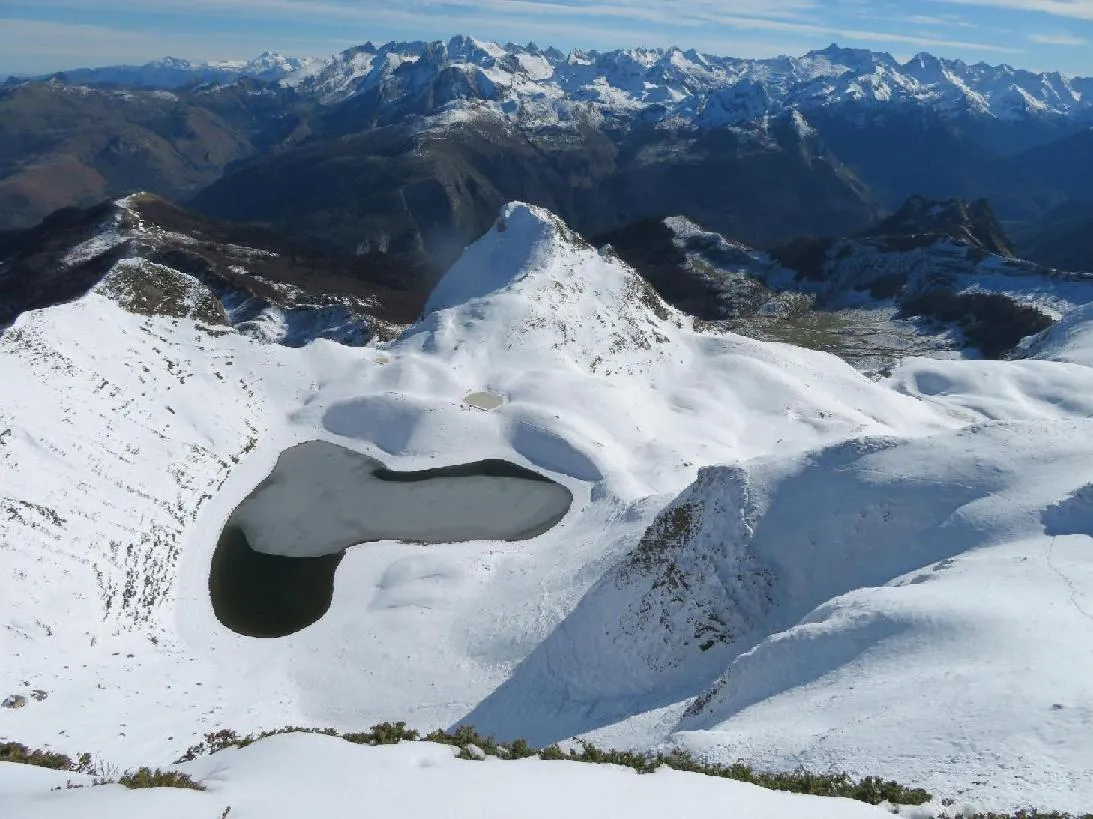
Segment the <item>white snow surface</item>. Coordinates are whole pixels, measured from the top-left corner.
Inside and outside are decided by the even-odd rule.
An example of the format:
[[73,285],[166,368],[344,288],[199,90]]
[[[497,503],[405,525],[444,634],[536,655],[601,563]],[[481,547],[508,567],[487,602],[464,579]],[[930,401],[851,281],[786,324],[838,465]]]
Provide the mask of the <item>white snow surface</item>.
[[[1093,368],[1056,354],[1008,362],[907,360],[885,381],[872,381],[832,355],[735,336],[700,335],[620,261],[597,253],[550,213],[514,203],[439,283],[421,320],[394,342],[351,349],[322,339],[294,350],[188,320],[128,314],[103,292],[17,318],[0,343],[0,694],[47,690],[48,698],[0,713],[0,737],[72,752],[88,750],[122,766],[168,764],[205,732],[225,727],[244,732],[292,723],[352,730],[398,718],[424,730],[468,720],[487,732],[551,742],[580,732],[623,747],[682,743],[712,757],[884,775],[983,807],[1088,810],[1093,801],[1093,745],[1086,730],[1093,711],[1093,504]],[[338,570],[329,613],[307,629],[272,641],[238,636],[217,623],[207,594],[210,558],[223,524],[289,446],[318,438],[353,449],[404,471],[499,457],[543,472],[573,492],[573,507],[555,528],[529,541],[424,545],[386,541],[350,547]],[[353,802],[323,793],[328,776],[426,801],[451,777],[471,782],[504,764],[517,766],[473,791],[523,787],[522,815],[579,804],[576,777],[636,815],[674,798],[681,773],[635,779],[627,772],[545,763],[447,762],[445,748],[347,749],[320,737],[287,737],[192,764],[215,784],[207,794],[125,794],[112,787],[50,794],[46,774],[0,771],[4,816],[108,815],[122,802],[167,816],[209,813],[278,816],[305,793],[337,814]],[[793,816],[798,802],[688,777],[688,816],[756,799],[753,815]],[[269,768],[315,753],[314,779],[272,776]],[[873,815],[865,806],[806,801],[801,815]],[[475,391],[505,397],[490,413],[463,403]],[[1079,338],[1084,314],[1076,310],[1063,340]]]
[[220,815],[228,807],[230,819],[293,819],[310,814],[330,819],[355,819],[363,815],[415,817],[442,816],[457,819],[510,819],[514,814],[527,819],[584,818],[620,816],[648,819],[680,814],[695,819],[722,819],[726,814],[753,819],[881,819],[888,814],[883,809],[844,799],[828,799],[775,792],[736,782],[665,770],[643,776],[623,767],[532,759],[468,761],[455,758],[456,748],[423,742],[381,747],[356,746],[330,737],[297,734],[273,737],[241,750],[225,751],[182,767],[207,786],[204,792],[170,789],[128,791],[117,785],[63,789],[67,783],[84,784],[91,778],[0,762],[0,794],[5,794],[4,819],[66,819],[73,816],[178,819]]
[[1066,314],[1057,324],[1035,337],[1027,340],[1025,352],[1033,358],[1087,365],[1093,367],[1093,304],[1085,304]]

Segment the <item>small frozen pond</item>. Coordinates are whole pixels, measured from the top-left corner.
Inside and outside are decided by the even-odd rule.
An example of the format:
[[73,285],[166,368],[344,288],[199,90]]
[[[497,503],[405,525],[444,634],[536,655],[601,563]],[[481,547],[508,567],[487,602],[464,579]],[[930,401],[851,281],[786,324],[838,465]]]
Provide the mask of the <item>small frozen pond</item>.
[[573,500],[570,490],[540,474],[500,459],[412,472],[393,472],[378,460],[329,442],[311,441],[283,451],[270,475],[236,508],[225,525],[212,560],[209,584],[214,613],[225,626],[240,634],[257,637],[282,637],[316,622],[330,607],[335,573],[347,547],[371,541],[398,540],[437,544],[477,540],[526,540],[549,530],[565,516]]
[[502,396],[488,392],[473,392],[464,397],[463,402],[464,404],[488,411],[496,409],[500,407],[504,404],[504,399]]

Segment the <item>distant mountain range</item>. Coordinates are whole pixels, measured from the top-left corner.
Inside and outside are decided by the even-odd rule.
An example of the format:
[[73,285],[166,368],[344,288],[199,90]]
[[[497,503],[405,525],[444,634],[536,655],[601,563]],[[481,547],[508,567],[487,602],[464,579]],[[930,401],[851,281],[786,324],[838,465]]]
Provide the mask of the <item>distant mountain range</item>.
[[[251,62],[196,64],[170,59],[135,68],[90,69],[0,86],[0,228],[28,227],[59,206],[86,205],[136,190],[151,190],[217,218],[261,223],[303,242],[337,253],[393,252],[416,255],[440,274],[465,244],[487,230],[501,204],[516,198],[549,207],[586,234],[598,234],[643,219],[679,214],[752,245],[771,247],[802,235],[845,235],[867,228],[912,197],[986,199],[1022,245],[1018,251],[1048,263],[1065,259],[1067,267],[1090,269],[1084,253],[1042,238],[1059,233],[1047,215],[1087,198],[1093,165],[1093,79],[945,60],[923,53],[902,64],[887,54],[832,46],[797,58],[739,59],[676,49],[588,52],[488,43],[461,35],[446,42],[366,43],[326,59],[300,60],[267,53]],[[1092,221],[1081,215],[1065,234],[1078,242]]]
[[[414,107],[433,109],[460,98],[499,102],[498,112],[521,119],[563,120],[584,106],[620,120],[642,116],[657,121],[708,126],[737,123],[765,114],[866,102],[886,106],[906,105],[927,106],[952,114],[986,115],[1011,122],[1030,116],[1093,119],[1093,78],[1020,70],[1007,65],[969,64],[921,53],[902,64],[885,52],[843,48],[836,44],[801,56],[751,59],[718,56],[680,48],[564,52],[534,45],[498,44],[463,35],[444,41],[391,42],[377,47],[370,42],[327,58],[290,57],[267,51],[252,60],[195,63],[172,56],[139,66],[126,65],[72,70],[56,75],[73,84],[119,84],[171,89],[192,82],[229,82],[245,76],[291,84],[329,104],[373,92],[388,110],[379,117],[384,120]],[[435,96],[437,75],[444,74],[449,99]]]
[[288,57],[268,50],[252,60],[235,60],[195,63],[179,57],[167,57],[139,65],[120,65],[92,68],[81,68],[32,77],[10,77],[7,83],[16,84],[30,80],[58,79],[67,83],[81,85],[111,85],[166,89],[176,88],[192,83],[215,83],[232,82],[242,77],[276,81],[320,63],[318,58]]

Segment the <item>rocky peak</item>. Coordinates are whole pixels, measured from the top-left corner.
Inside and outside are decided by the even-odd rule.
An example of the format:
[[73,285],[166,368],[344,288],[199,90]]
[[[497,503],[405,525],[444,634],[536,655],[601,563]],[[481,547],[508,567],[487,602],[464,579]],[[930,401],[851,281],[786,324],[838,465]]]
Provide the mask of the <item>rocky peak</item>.
[[1013,245],[1006,235],[989,202],[984,199],[969,201],[961,199],[937,200],[915,195],[906,201],[896,213],[865,231],[863,235],[874,236],[904,236],[930,234],[945,235],[986,252],[1006,257],[1013,257]]

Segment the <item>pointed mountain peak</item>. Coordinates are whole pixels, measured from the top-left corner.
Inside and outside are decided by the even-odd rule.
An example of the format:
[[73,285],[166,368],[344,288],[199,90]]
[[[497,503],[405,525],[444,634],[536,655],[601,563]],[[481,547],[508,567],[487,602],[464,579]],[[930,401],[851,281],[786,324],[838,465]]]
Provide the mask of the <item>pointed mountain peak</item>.
[[470,246],[436,286],[421,318],[398,343],[448,356],[491,356],[518,361],[521,368],[545,366],[544,362],[565,362],[594,372],[639,375],[650,362],[665,360],[686,324],[684,317],[665,304],[650,284],[608,248],[598,251],[549,211],[517,201],[504,207],[491,230]]
[[945,235],[990,253],[1008,257],[1013,255],[1013,246],[999,222],[988,200],[981,199],[970,202],[962,199],[937,200],[916,195],[909,198],[896,213],[873,226],[863,234],[877,236],[934,234]]
[[934,55],[928,52],[919,52],[907,62],[908,65],[914,64],[923,65],[937,65],[941,63],[940,59]]
[[879,65],[898,68],[899,64],[888,52],[874,52],[867,49],[845,48],[840,46],[835,42],[824,49],[817,51],[810,51],[805,57],[812,58],[824,58],[833,64],[840,65],[855,71],[859,71],[874,68]]
[[169,56],[151,62],[147,65],[157,67],[178,69],[179,70],[188,70],[193,68],[193,64],[188,60],[178,57]]
[[564,244],[576,245],[584,242],[559,219],[546,209],[520,202],[513,202],[503,207],[491,229],[468,248],[436,286],[426,305],[426,313],[451,307],[498,292],[548,266],[551,256]]
[[666,344],[684,328],[683,318],[665,304],[648,282],[611,251],[598,251],[548,210],[523,203],[505,205],[491,230],[469,247],[437,285],[425,308],[424,318],[403,337],[433,350],[472,351],[478,356],[489,346],[499,355],[532,355],[564,360],[594,369],[601,366],[613,371],[625,362],[647,361],[665,356]]

